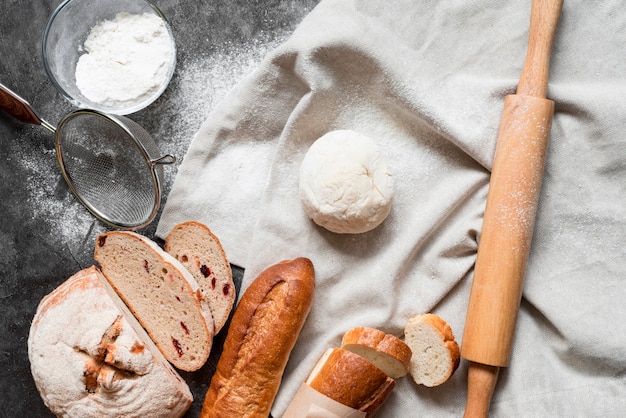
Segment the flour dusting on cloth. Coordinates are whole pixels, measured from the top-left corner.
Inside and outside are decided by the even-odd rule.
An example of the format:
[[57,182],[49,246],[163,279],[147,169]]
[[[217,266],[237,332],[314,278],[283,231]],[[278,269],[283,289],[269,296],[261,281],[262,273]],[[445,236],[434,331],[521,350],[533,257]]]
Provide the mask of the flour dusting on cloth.
[[[322,0],[286,42],[268,54],[256,71],[239,82],[205,120],[187,151],[156,231],[162,238],[176,223],[190,219],[202,220],[219,236],[231,262],[246,268],[243,288],[265,268],[279,260],[307,256],[315,264],[317,287],[314,305],[289,362],[272,413],[279,417],[326,348],[338,345],[344,332],[355,326],[372,326],[400,336],[409,317],[417,313],[435,312],[448,321],[459,340],[462,335],[500,116],[506,94],[514,93],[527,49],[530,3],[510,0],[494,5],[486,0],[463,2],[398,2]],[[626,387],[622,373],[626,368],[626,283],[626,211],[624,207],[626,160],[623,135],[626,55],[620,53],[626,13],[618,0],[596,5],[591,2],[565,3],[554,46],[548,94],[556,106],[534,236],[510,367],[503,369],[492,403],[492,417],[563,416],[619,416],[626,407]],[[298,170],[308,148],[319,136],[336,129],[351,129],[375,139],[394,176],[394,203],[386,222],[368,233],[352,235],[335,234],[313,224],[302,210],[298,193]],[[422,416],[459,417],[465,406],[467,364],[464,360],[452,379],[438,388],[424,388],[403,377],[379,412],[380,417]]]

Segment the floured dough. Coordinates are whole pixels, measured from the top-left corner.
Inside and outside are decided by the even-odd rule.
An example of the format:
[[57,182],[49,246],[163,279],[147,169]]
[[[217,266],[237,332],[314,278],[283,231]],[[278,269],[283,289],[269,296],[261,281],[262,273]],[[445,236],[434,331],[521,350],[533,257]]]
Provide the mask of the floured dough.
[[[67,417],[181,417],[191,405],[192,395],[187,385],[165,360],[138,325],[131,326],[129,313],[124,314],[111,298],[105,288],[99,271],[92,267],[74,275],[42,300],[32,323],[28,343],[28,351],[33,377],[44,402],[55,415]],[[143,338],[138,336],[137,332],[143,334]]]
[[300,169],[299,188],[301,201],[307,215],[317,224],[333,232],[355,234],[370,231],[382,223],[390,212],[393,194],[393,181],[386,162],[374,141],[366,136],[351,130],[336,130],[325,134],[313,143],[305,156]]

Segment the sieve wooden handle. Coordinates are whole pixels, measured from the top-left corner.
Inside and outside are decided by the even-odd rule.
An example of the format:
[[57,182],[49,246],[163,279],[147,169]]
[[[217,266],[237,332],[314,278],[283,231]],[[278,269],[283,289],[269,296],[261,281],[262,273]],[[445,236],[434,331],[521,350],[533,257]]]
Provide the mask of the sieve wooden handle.
[[500,367],[508,366],[523,286],[523,282],[530,249],[549,136],[555,103],[546,99],[550,53],[562,6],[562,0],[532,0],[528,50],[516,93],[506,97],[500,125],[486,206],[463,337],[461,355],[470,362],[468,372],[468,391],[465,417],[486,417],[497,381]]
[[42,120],[38,116],[31,107],[29,103],[18,95],[2,84],[0,82],[0,108],[18,120],[24,123],[39,125],[42,124]]

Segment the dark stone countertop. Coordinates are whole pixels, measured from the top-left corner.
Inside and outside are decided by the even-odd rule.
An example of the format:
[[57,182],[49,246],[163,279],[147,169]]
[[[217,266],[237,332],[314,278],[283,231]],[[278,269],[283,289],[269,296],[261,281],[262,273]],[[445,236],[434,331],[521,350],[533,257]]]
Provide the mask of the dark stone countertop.
[[[0,417],[38,417],[53,416],[40,399],[31,375],[27,351],[27,339],[31,321],[40,300],[74,273],[93,264],[93,248],[95,236],[109,228],[92,217],[74,198],[63,179],[56,160],[53,135],[41,126],[26,125],[0,111],[0,215],[0,369],[4,370],[0,390]],[[182,158],[195,133],[208,113],[240,78],[252,70],[266,54],[286,39],[301,20],[316,4],[317,0],[199,1],[182,1],[160,0],[155,1],[173,27],[177,45],[177,70],[171,83],[160,99],[142,111],[129,115],[153,136],[162,153],[170,153],[178,157],[176,165],[165,168],[164,202]],[[40,117],[54,125],[75,108],[58,94],[46,76],[41,57],[41,36],[48,18],[61,2],[39,0],[24,2],[10,0],[3,3],[0,26],[0,81],[28,101]],[[216,348],[205,366],[196,373],[182,373],[194,393],[195,401],[187,416],[197,417],[223,340],[220,334],[214,343]],[[154,238],[156,221],[139,233]],[[235,278],[240,283],[242,270],[235,268]]]

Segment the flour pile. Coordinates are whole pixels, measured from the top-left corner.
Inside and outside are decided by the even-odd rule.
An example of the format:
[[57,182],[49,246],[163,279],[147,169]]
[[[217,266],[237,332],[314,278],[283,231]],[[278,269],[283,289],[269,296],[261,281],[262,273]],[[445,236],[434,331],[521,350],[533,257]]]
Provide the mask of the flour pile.
[[93,27],[84,43],[85,54],[81,55],[76,66],[76,83],[82,94],[91,101],[110,106],[133,104],[147,99],[161,88],[166,81],[175,60],[174,44],[164,21],[156,15],[147,13],[139,14],[120,13],[112,20],[103,21]]

